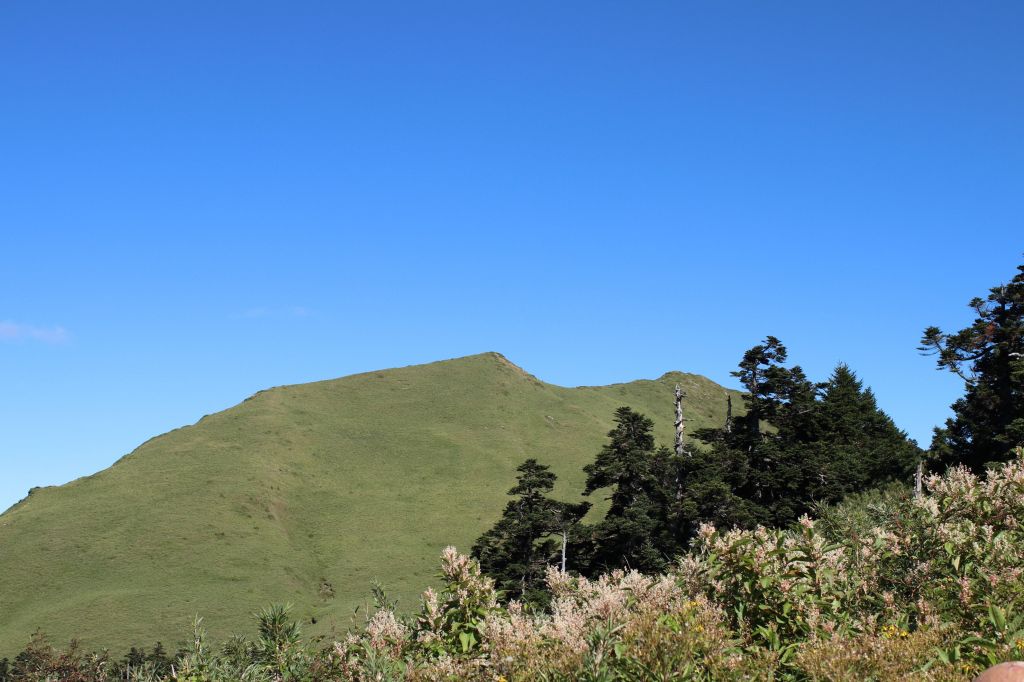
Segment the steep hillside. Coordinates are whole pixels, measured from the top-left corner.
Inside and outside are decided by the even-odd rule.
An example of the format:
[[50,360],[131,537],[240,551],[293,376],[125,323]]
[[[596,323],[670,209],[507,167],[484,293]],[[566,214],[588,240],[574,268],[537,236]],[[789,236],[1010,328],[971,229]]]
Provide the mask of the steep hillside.
[[725,389],[702,377],[671,372],[657,380],[598,387],[565,388],[541,382],[497,354],[488,354],[263,391],[234,407],[148,441],[107,470],[60,487],[40,489],[0,517],[0,657],[16,653],[38,627],[59,641],[77,635],[86,646],[120,648],[162,640],[170,647],[180,640],[192,615],[201,611],[214,638],[249,628],[251,611],[272,602],[291,602],[310,632],[345,626],[375,578],[408,607],[435,572],[437,552],[448,543],[464,549],[499,516],[517,464],[530,455],[550,464],[559,477],[558,493],[567,498],[581,491],[583,467],[601,446],[615,407],[629,405],[654,417],[660,441],[671,444],[672,387],[679,381],[688,393],[689,430],[723,422]]

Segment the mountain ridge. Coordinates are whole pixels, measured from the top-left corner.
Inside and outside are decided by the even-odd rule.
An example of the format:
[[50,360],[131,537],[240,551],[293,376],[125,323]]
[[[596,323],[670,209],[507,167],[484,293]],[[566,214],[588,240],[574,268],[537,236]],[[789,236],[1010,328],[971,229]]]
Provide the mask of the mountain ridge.
[[148,440],[107,468],[64,485],[41,488],[0,515],[0,611],[8,615],[0,625],[0,656],[15,653],[38,626],[59,640],[79,636],[87,645],[119,647],[176,641],[193,613],[201,611],[216,638],[246,628],[250,612],[270,602],[293,602],[302,620],[343,629],[353,608],[365,600],[371,579],[378,578],[408,607],[435,572],[437,552],[448,543],[465,548],[498,517],[517,464],[530,455],[550,464],[560,478],[555,494],[575,499],[583,486],[581,469],[599,449],[617,406],[625,403],[654,417],[660,441],[671,442],[671,390],[677,380],[685,384],[690,429],[721,422],[727,390],[698,375],[669,372],[658,378],[601,386],[562,387],[544,382],[495,351],[487,353],[262,390],[233,406]]

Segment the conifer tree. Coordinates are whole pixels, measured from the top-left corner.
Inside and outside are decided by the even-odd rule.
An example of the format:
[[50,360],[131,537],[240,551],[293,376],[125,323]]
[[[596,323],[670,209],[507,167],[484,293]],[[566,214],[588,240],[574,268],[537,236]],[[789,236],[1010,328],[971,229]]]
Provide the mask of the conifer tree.
[[979,472],[988,462],[1009,460],[1013,447],[1024,443],[1024,264],[1010,283],[992,288],[986,299],[975,298],[968,304],[977,316],[971,325],[952,334],[946,334],[937,327],[929,327],[924,332],[919,351],[936,356],[938,368],[948,370],[965,381],[965,395],[952,405],[954,415],[940,428],[936,428],[931,447],[932,456],[943,464],[962,463]]
[[788,351],[778,338],[769,335],[764,342],[746,351],[734,374],[746,389],[744,399],[746,414],[734,421],[736,428],[719,436],[718,461],[734,465],[742,459],[743,478],[733,476],[734,493],[748,504],[735,505],[730,514],[738,518],[776,526],[786,525],[809,507],[802,499],[813,465],[806,452],[796,446],[807,441],[813,430],[813,414],[817,386],[809,381],[799,366],[787,368]]
[[823,464],[819,480],[815,481],[816,499],[829,502],[837,501],[844,495],[860,491],[884,481],[910,481],[922,452],[878,405],[872,390],[864,387],[853,371],[844,364],[839,364],[822,388],[820,400],[816,411],[816,431],[810,444],[816,449],[818,459]]
[[[494,579],[497,587],[508,597],[533,601],[540,600],[546,567],[558,561],[563,548],[560,541],[567,539],[574,526],[583,518],[590,506],[587,502],[575,504],[556,501],[546,496],[554,487],[556,475],[532,457],[517,467],[517,484],[507,493],[517,498],[508,502],[501,519],[478,539],[471,552],[479,561],[482,571]],[[559,534],[559,542],[552,538],[552,534]]]
[[[686,548],[702,523],[709,522],[720,527],[739,527],[748,528],[767,521],[762,507],[738,494],[746,485],[749,473],[747,453],[733,447],[723,441],[718,441],[705,451],[679,462],[679,478],[685,482],[682,495],[671,514],[673,538],[680,554]],[[704,429],[705,435],[716,429]]]
[[604,519],[593,531],[595,547],[590,571],[594,572],[621,567],[629,567],[645,572],[663,571],[670,554],[665,552],[664,539],[666,531],[667,488],[671,474],[669,462],[670,452],[663,448],[656,451],[651,419],[626,407],[616,409],[614,420],[616,425],[608,434],[609,441],[598,454],[594,462],[583,467],[587,477],[584,495],[590,495],[600,489],[610,489],[610,506]]

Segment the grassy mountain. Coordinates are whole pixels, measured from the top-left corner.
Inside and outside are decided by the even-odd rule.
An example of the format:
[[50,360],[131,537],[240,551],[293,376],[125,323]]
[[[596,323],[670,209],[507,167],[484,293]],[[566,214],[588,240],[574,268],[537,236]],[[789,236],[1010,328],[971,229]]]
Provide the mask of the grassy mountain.
[[449,543],[464,549],[499,516],[517,464],[530,455],[550,465],[560,478],[556,492],[567,499],[577,497],[584,479],[581,469],[602,445],[615,407],[629,405],[655,419],[660,442],[671,444],[672,388],[678,381],[687,392],[688,429],[724,421],[725,389],[702,377],[672,372],[658,379],[599,387],[565,388],[541,382],[496,353],[261,391],[239,405],[153,439],[102,472],[59,487],[40,489],[0,516],[0,656],[16,653],[38,627],[59,641],[78,635],[87,647],[150,645],[159,638],[169,646],[180,640],[192,615],[199,611],[216,639],[249,627],[251,611],[272,602],[291,602],[310,632],[345,627],[375,578],[408,608],[436,571],[438,552]]

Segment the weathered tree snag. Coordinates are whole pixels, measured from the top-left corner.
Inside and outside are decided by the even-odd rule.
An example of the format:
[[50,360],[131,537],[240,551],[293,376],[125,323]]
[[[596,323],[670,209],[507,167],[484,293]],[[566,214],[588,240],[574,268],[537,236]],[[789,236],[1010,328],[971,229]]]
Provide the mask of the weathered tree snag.
[[567,531],[563,526],[562,533],[561,562],[561,573],[566,573],[567,555],[566,557],[567,541]]
[[683,416],[682,401],[684,394],[679,384],[676,384],[675,389],[675,454],[680,457],[685,454],[684,441],[684,429],[685,420]]

